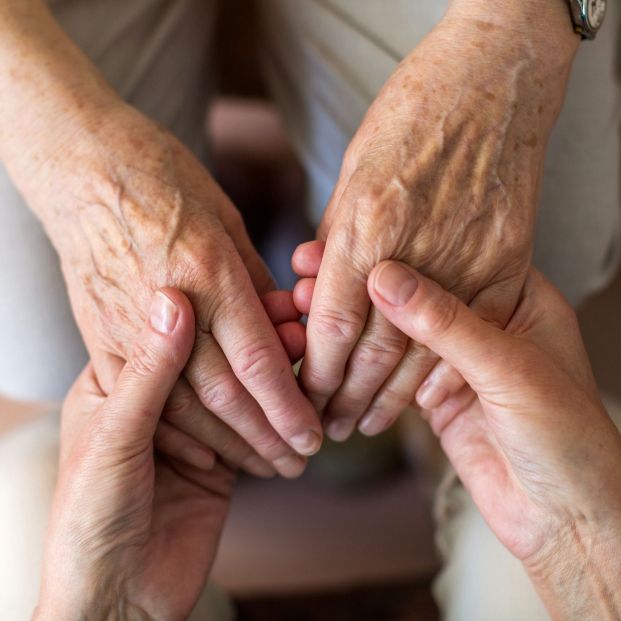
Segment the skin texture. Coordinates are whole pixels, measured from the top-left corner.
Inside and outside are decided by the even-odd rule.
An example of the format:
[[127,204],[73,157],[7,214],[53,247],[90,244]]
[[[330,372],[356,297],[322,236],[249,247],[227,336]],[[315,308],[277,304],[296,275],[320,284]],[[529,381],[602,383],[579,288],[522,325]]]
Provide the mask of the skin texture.
[[[38,215],[60,256],[74,314],[92,359],[93,367],[103,390],[110,390],[129,353],[129,347],[144,322],[152,292],[165,284],[178,287],[188,295],[196,309],[196,340],[192,355],[169,400],[159,440],[163,449],[175,451],[183,434],[202,442],[229,462],[259,476],[270,476],[275,471],[287,477],[299,476],[305,467],[305,455],[316,453],[321,443],[322,429],[312,406],[298,388],[288,356],[259,298],[275,289],[271,278],[248,237],[238,211],[199,162],[172,135],[118,99],[91,64],[64,35],[39,0],[0,0],[0,86],[12,95],[0,101],[0,156],[32,210]],[[297,311],[289,304],[285,324],[298,320]]]
[[[454,2],[444,19],[393,73],[370,108],[345,155],[340,176],[316,236],[326,243],[308,319],[308,345],[300,376],[303,389],[324,417],[327,433],[335,440],[345,440],[358,424],[362,432],[373,435],[387,428],[410,401],[438,358],[401,334],[370,306],[365,282],[372,268],[383,259],[400,259],[434,279],[474,308],[483,317],[503,327],[514,311],[530,262],[537,198],[547,140],[562,102],[578,38],[572,33],[564,1],[545,3],[495,3],[493,15],[481,2]],[[445,364],[428,380],[426,406],[435,405],[464,382],[457,373]],[[314,260],[304,254],[312,246],[304,245],[297,250],[293,265],[301,277],[311,276],[303,267]],[[538,20],[549,25],[545,40],[525,24],[539,11]]]
[[107,398],[98,384],[91,364],[86,368],[68,396],[63,411],[59,476],[47,538],[40,600],[34,619],[92,620],[99,619],[137,619],[180,620],[188,617],[201,592],[214,558],[228,506],[234,480],[233,472],[220,462],[206,471],[154,453],[154,435],[167,397],[189,357],[194,339],[194,318],[190,302],[177,290],[165,289],[154,297],[151,316],[136,342],[112,392]]
[[558,291],[537,272],[530,271],[517,309],[504,332],[479,317],[456,297],[402,263],[384,262],[371,272],[367,288],[375,306],[388,321],[453,365],[468,383],[440,406],[423,412],[451,462],[489,526],[509,551],[522,561],[554,619],[614,619],[621,613],[619,548],[621,544],[621,487],[617,476],[621,456],[621,437],[601,404],[574,313]]

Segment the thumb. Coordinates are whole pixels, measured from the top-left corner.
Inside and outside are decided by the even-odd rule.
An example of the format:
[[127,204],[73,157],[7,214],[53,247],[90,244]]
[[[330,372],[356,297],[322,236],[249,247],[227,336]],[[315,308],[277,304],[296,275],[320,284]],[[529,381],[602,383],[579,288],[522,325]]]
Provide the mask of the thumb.
[[[458,370],[467,382],[475,389],[497,384],[500,379],[498,369],[503,368],[513,349],[510,339],[503,331],[481,319],[457,298],[429,279],[401,263],[393,261],[384,261],[374,268],[368,278],[368,291],[373,303],[389,321],[414,340],[427,347]],[[499,359],[506,362],[502,365],[498,364]]]
[[101,427],[105,430],[107,445],[120,449],[151,442],[167,399],[187,362],[193,346],[195,330],[193,309],[187,298],[175,289],[166,288],[156,292],[153,298],[147,323],[135,341],[129,358],[120,374],[113,390],[99,411]]

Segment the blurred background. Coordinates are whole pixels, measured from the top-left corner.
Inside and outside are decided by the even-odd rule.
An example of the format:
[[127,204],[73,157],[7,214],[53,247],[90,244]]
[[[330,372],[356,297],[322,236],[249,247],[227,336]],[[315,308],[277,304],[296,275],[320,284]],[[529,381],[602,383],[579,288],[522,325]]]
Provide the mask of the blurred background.
[[[349,621],[432,620],[438,618],[429,587],[439,564],[433,541],[432,499],[434,489],[445,465],[437,446],[414,412],[407,412],[395,429],[371,441],[358,435],[343,447],[328,443],[318,456],[312,459],[307,474],[298,481],[258,481],[244,478],[240,480],[214,572],[213,579],[236,598],[241,620]],[[290,288],[295,281],[288,263],[296,245],[315,236],[301,209],[305,194],[304,174],[285,138],[277,113],[267,97],[257,66],[252,62],[257,56],[248,4],[241,12],[238,1],[224,3],[218,30],[221,54],[220,96],[210,111],[206,126],[213,142],[212,171],[243,214],[249,231],[282,287]],[[580,311],[580,321],[601,390],[621,399],[621,327],[621,277],[609,289],[594,297]],[[12,403],[0,397],[0,434],[6,434],[58,407],[54,404]]]

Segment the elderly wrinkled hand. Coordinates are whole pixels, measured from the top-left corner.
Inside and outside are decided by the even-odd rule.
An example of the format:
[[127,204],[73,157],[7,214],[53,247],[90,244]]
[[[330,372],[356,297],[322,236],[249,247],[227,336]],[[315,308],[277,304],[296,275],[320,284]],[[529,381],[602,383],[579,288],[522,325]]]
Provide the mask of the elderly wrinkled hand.
[[[443,20],[397,68],[371,106],[345,154],[340,176],[318,231],[318,239],[326,242],[308,320],[308,348],[301,371],[301,383],[316,408],[325,415],[325,429],[333,440],[345,440],[357,426],[369,436],[385,430],[411,401],[438,358],[400,333],[369,304],[365,283],[372,268],[383,259],[398,259],[418,269],[460,297],[485,318],[504,327],[514,310],[530,264],[538,189],[548,138],[562,103],[578,39],[568,27],[565,3],[498,2],[490,14],[488,3],[455,0]],[[462,378],[446,364],[439,364],[417,397],[426,406],[436,405],[463,384]],[[313,246],[304,245],[297,250],[293,264],[300,277],[315,276],[305,269]],[[534,17],[547,23],[545,34],[529,26]]]
[[312,406],[299,389],[285,351],[259,297],[274,290],[272,279],[250,240],[239,212],[200,162],[175,136],[121,100],[89,61],[65,35],[41,0],[0,3],[2,76],[11,76],[11,96],[1,99],[0,157],[29,205],[40,218],[61,259],[72,308],[101,386],[109,390],[129,353],[129,346],[142,326],[153,290],[171,285],[187,293],[196,311],[197,331],[193,353],[169,400],[165,416],[170,424],[163,433],[162,449],[173,447],[180,432],[198,440],[224,457],[228,462],[257,475],[270,476],[275,470],[285,476],[298,476],[304,469],[306,456],[318,451],[323,433]]

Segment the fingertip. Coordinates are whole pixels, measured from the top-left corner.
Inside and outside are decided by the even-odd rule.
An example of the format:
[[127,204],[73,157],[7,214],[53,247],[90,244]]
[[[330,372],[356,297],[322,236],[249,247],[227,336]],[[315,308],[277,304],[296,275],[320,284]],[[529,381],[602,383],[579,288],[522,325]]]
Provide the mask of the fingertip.
[[293,271],[300,277],[316,277],[319,271],[326,245],[324,241],[314,240],[299,245],[294,252],[291,261]]
[[391,306],[398,308],[406,306],[416,292],[421,276],[409,266],[397,261],[383,261],[372,270],[367,281],[367,287],[372,300],[386,303]]

